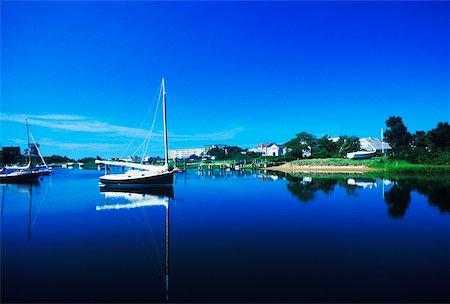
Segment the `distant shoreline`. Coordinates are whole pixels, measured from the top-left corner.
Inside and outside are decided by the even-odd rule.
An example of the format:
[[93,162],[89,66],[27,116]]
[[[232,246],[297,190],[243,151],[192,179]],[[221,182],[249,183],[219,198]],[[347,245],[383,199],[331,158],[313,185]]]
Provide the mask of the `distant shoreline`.
[[318,173],[365,173],[370,172],[375,170],[366,166],[356,166],[348,165],[344,166],[334,165],[301,165],[288,163],[282,165],[269,167],[264,169],[272,171],[277,171],[285,173],[307,173],[311,172]]
[[381,162],[375,159],[359,161],[360,163],[356,165],[349,162],[349,160],[333,159],[313,159],[309,160],[300,160],[294,161],[280,165],[264,168],[273,171],[277,171],[285,173],[355,173],[364,174],[368,173],[385,174],[395,174],[399,173],[406,174],[450,174],[450,166],[442,165],[426,165],[418,164],[402,163],[395,161]]

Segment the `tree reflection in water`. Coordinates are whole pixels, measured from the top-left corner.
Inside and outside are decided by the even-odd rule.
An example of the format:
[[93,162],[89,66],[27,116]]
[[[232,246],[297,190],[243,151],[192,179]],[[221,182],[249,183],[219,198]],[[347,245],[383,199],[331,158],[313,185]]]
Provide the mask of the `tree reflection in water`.
[[389,191],[384,194],[384,199],[388,206],[388,213],[391,218],[403,218],[405,214],[411,200],[410,190],[411,191],[410,187],[400,186],[395,182],[393,187]]
[[336,179],[318,179],[302,178],[298,178],[290,176],[286,177],[289,182],[287,186],[288,190],[299,200],[302,202],[309,202],[315,199],[317,191],[321,191],[327,195],[331,195],[334,190],[335,186],[339,181]]
[[[436,207],[443,213],[450,213],[450,180],[444,176],[443,178],[423,179],[398,179],[394,181],[394,185],[384,193],[384,200],[388,207],[388,216],[394,219],[400,219],[404,217],[411,202],[411,191],[414,191],[427,197],[429,205]],[[345,189],[347,194],[353,196],[357,196],[357,186],[349,185],[347,178],[323,178],[299,177],[288,175],[286,177],[288,182],[287,187],[290,192],[300,201],[305,203],[316,200],[318,190],[327,195],[331,195],[335,189],[336,185]]]
[[[450,213],[450,179],[435,180],[431,181],[423,179],[416,180],[399,180],[395,183],[404,190],[401,191],[408,193],[403,195],[410,197],[410,191],[414,191],[427,197],[428,203],[432,206],[437,207],[441,213]],[[398,191],[392,189],[385,194],[388,195],[392,191]]]

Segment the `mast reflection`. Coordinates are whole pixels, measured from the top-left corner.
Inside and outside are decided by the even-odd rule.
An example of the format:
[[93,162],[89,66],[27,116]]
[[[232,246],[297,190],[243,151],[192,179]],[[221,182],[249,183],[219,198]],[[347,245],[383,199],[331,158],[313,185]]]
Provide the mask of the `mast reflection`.
[[166,300],[168,300],[169,294],[169,265],[170,225],[170,200],[174,198],[173,186],[167,187],[130,188],[131,189],[104,187],[100,188],[100,192],[105,196],[105,205],[96,206],[96,211],[127,209],[154,207],[164,207],[166,211],[165,232],[165,278],[164,276],[165,286]]
[[31,217],[32,213],[33,191],[33,186],[40,186],[38,181],[33,182],[28,182],[12,183],[2,184],[2,197],[1,210],[0,214],[2,218],[3,216],[4,207],[5,201],[5,194],[7,191],[11,193],[28,193],[29,199],[28,218],[27,223],[28,221],[27,228],[27,239],[30,240],[31,238]]

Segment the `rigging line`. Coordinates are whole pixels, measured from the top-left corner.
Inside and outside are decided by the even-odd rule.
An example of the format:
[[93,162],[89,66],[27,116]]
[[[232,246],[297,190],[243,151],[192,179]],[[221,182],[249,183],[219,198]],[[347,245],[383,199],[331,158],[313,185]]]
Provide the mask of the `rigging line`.
[[150,111],[152,108],[152,107],[156,100],[156,96],[157,96],[161,89],[159,88],[158,88],[153,97],[152,102],[144,118],[141,123],[139,128],[135,134],[133,138],[129,144],[120,157],[121,158],[124,156],[127,151],[134,141],[141,130],[143,125],[147,118],[150,113]]
[[148,148],[152,135],[156,119],[156,117],[158,113],[159,106],[161,102],[161,90],[159,95],[158,102],[157,104],[151,128],[148,133],[146,138],[147,142],[145,150],[143,150],[141,161],[142,163],[143,161],[143,159],[148,150]]
[[[135,226],[129,218],[123,214],[123,217],[127,222],[135,233],[142,246],[144,249],[144,250],[149,257],[151,257],[152,263],[159,267],[160,272],[164,275],[161,265],[156,261],[153,258],[151,252],[147,246],[146,245],[147,243],[138,231],[137,231]],[[132,210],[127,210],[129,214],[137,220],[139,221],[136,215],[135,215],[130,211]]]
[[134,156],[141,148],[145,143],[145,141],[141,143],[141,144],[135,151],[132,155]]
[[46,168],[47,167],[48,167],[43,157],[42,156],[37,144],[35,140],[34,139],[33,135],[32,134],[30,130],[29,133],[34,144],[36,148],[39,155],[39,156],[43,162]]
[[47,195],[49,191],[48,187],[46,187],[46,190],[42,199],[40,203],[37,211],[31,224],[33,227],[34,225],[34,224],[39,214],[44,201],[46,200]]
[[[158,261],[157,264],[162,275],[164,275],[162,264],[157,245],[156,246],[156,242],[153,231],[151,228],[150,223],[149,225],[151,234],[153,242],[157,256]],[[145,231],[144,233],[144,237],[142,237],[140,233],[133,227],[138,237],[144,245],[146,251],[149,252],[150,252],[148,248],[145,245],[146,243],[144,239],[145,239]],[[127,210],[129,214],[133,216],[135,219],[136,220],[140,222],[137,215],[136,215],[131,211],[133,210]],[[144,218],[146,218],[145,216],[145,212],[143,208],[138,208],[142,210],[144,214]],[[145,222],[143,222],[143,226],[146,227]]]
[[164,273],[162,269],[162,261],[159,252],[154,235],[154,234],[149,221],[143,208],[141,208],[142,211],[144,215],[144,218],[147,223],[147,225],[151,233],[152,238],[156,253],[157,253],[157,257],[160,264],[160,269],[164,276]]
[[[132,155],[132,156],[136,155],[136,154],[145,144],[150,132],[150,129],[146,136],[144,140],[141,144],[134,152]],[[159,106],[160,96],[159,94],[158,99],[158,103],[155,113],[157,113],[157,110]]]

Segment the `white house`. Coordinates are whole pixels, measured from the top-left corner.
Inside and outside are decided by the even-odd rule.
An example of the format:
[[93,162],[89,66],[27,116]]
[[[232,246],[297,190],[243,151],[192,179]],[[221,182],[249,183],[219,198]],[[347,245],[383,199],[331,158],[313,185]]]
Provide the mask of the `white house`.
[[264,156],[278,156],[285,155],[287,151],[286,147],[284,145],[280,145],[273,143],[263,143],[254,148],[248,150],[250,151],[263,154],[261,155]]
[[383,149],[385,153],[393,148],[386,142],[383,142],[383,144],[379,139],[375,138],[369,137],[366,138],[360,138],[359,140],[361,148],[362,149],[368,151],[372,151],[376,150],[377,152],[381,152]]

